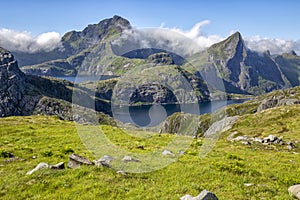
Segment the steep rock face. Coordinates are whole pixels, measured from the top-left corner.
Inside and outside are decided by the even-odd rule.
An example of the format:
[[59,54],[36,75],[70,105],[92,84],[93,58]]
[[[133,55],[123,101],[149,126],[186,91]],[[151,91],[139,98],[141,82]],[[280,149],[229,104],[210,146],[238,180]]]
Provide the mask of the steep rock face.
[[149,85],[144,85],[135,90],[135,91],[131,96],[130,100],[130,104],[135,104],[140,102],[143,103],[160,103],[164,104],[169,103],[176,103],[177,101],[176,96],[167,88],[161,85],[153,84]]
[[215,64],[222,78],[232,86],[238,88],[243,91],[253,94],[259,94],[272,91],[272,90],[290,87],[291,86],[289,81],[284,74],[278,64],[273,58],[269,53],[271,52],[259,53],[249,50],[246,46],[241,34],[237,32],[225,40],[219,43],[213,45],[208,49],[209,57],[209,61]]
[[[83,122],[88,122],[95,123],[98,121],[103,121],[106,123],[107,118],[102,112],[110,114],[110,104],[99,99],[95,99],[86,92],[84,88],[75,88],[74,84],[67,81],[42,77],[27,75],[20,71],[17,62],[12,54],[8,51],[0,47],[0,117],[37,114],[56,115],[63,119],[73,120],[72,105],[77,111],[77,116],[75,120]],[[90,113],[95,113],[100,119],[92,119]]]
[[19,70],[17,62],[11,53],[0,47],[0,116],[19,115],[22,113],[21,106],[21,101],[25,93],[25,82],[26,78],[24,74]]
[[300,85],[300,58],[293,50],[292,52],[283,54],[275,57],[275,59],[274,59],[280,68],[285,77],[287,78],[293,87],[296,86]]

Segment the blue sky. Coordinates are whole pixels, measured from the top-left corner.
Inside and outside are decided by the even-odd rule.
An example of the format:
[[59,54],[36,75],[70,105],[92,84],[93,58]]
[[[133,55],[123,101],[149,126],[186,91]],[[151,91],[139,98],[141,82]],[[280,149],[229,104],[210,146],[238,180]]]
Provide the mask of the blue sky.
[[27,31],[35,35],[50,31],[54,31],[62,34],[70,30],[80,30],[90,23],[96,23],[102,19],[110,17],[116,14],[125,17],[136,27],[159,27],[163,22],[165,27],[176,27],[184,30],[188,30],[196,23],[203,20],[210,20],[211,24],[206,26],[203,30],[204,34],[216,34],[225,37],[233,30],[237,30],[246,36],[260,35],[261,37],[291,39],[296,40],[300,39],[300,30],[299,15],[300,1],[294,0],[273,1],[261,0],[251,0],[247,1],[243,0],[236,1],[230,0],[221,0],[217,1],[211,0],[188,0],[184,1],[168,0],[163,1],[153,0],[118,0],[105,1],[97,0],[54,0],[50,1],[26,0],[1,1],[0,24],[0,28],[5,28],[20,31]]

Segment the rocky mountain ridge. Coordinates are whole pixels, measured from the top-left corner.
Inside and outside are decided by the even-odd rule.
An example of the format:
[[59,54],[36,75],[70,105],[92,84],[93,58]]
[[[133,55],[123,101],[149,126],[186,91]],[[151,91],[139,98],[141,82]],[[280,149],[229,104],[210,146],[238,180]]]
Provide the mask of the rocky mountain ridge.
[[[195,54],[185,59],[178,55],[163,49],[148,48],[143,48],[128,52],[123,55],[119,55],[110,42],[113,37],[118,37],[126,30],[132,29],[128,20],[118,16],[112,18],[103,20],[97,24],[90,25],[82,31],[72,31],[65,34],[62,39],[63,51],[65,55],[63,59],[54,59],[34,65],[22,67],[23,71],[28,74],[54,76],[75,76],[79,74],[92,75],[101,75],[105,74],[116,75],[122,75],[134,68],[149,62],[167,65],[176,65],[185,69],[188,64],[192,63],[199,71],[189,71],[200,78],[208,79],[212,74],[216,74],[216,78],[222,79],[225,89],[217,88],[217,89],[227,93],[250,94],[258,95],[278,89],[282,89],[300,85],[300,57],[295,52],[278,55],[271,55],[269,51],[262,53],[253,51],[247,48],[241,34],[237,32],[233,34],[225,40],[211,46],[206,51]],[[49,53],[50,58],[53,53]],[[212,86],[215,81],[211,81]]]
[[276,62],[277,55],[275,58],[269,54],[271,52],[259,53],[251,50],[247,48],[243,39],[240,33],[236,32],[225,40],[219,43],[213,45],[208,49],[209,57],[209,61],[213,63],[219,71],[222,79],[230,84],[234,87],[251,94],[260,94],[271,91],[277,89],[282,89],[287,88],[293,86],[289,80],[285,75],[282,69],[281,70],[282,66]]

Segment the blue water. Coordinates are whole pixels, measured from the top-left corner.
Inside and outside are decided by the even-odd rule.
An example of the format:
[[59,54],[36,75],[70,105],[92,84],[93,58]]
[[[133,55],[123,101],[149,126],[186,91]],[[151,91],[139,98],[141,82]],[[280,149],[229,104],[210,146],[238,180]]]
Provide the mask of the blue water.
[[176,112],[181,112],[195,114],[203,114],[213,112],[227,105],[243,103],[245,99],[239,100],[217,101],[207,103],[195,104],[185,104],[181,105],[177,104],[159,105],[150,105],[122,107],[113,107],[113,117],[121,122],[134,124],[140,127],[153,126],[157,125],[163,121],[169,116]]
[[[113,117],[118,120],[124,123],[129,123],[134,124],[140,127],[153,126],[160,124],[163,121],[169,116],[176,112],[181,112],[201,115],[202,114],[213,112],[227,105],[243,103],[246,99],[242,99],[238,100],[228,100],[216,101],[207,103],[195,104],[197,103],[191,104],[181,104],[183,105],[175,104],[160,105],[158,104],[153,105],[131,106],[126,106],[122,107],[116,106],[112,108]],[[89,81],[106,80],[117,76],[102,75],[104,76],[89,76],[67,77],[55,77],[57,78],[64,79],[73,82],[80,83],[85,81]]]

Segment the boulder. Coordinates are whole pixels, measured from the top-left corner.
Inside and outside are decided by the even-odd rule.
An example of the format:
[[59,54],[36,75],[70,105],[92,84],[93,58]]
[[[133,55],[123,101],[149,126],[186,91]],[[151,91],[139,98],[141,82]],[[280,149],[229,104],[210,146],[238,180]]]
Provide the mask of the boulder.
[[119,174],[126,175],[126,172],[125,172],[121,170],[120,170],[115,173]]
[[213,193],[209,191],[205,190],[203,190],[199,195],[195,197],[195,200],[218,200],[217,196]]
[[103,157],[97,160],[94,160],[95,165],[98,166],[102,166],[106,167],[111,168],[111,165],[109,163],[114,160],[114,158],[110,156],[106,155],[103,156]]
[[48,168],[51,166],[47,163],[42,162],[40,163],[33,169],[27,172],[26,175],[30,175],[37,171],[43,169]]
[[162,153],[162,155],[166,156],[170,155],[174,155],[174,153],[172,151],[168,150],[164,150]]
[[300,184],[296,185],[294,185],[288,188],[288,192],[292,195],[298,199],[300,199]]
[[218,200],[217,196],[213,193],[209,191],[205,190],[203,190],[198,196],[194,197],[190,195],[186,195],[180,198],[180,200]]
[[293,142],[288,142],[287,144],[289,145],[286,147],[290,150],[292,150],[296,148],[295,144]]
[[124,159],[123,157],[122,161],[127,162],[139,162],[139,160],[135,159],[130,156],[126,155],[125,157],[124,155]]
[[61,162],[55,165],[50,165],[50,168],[53,169],[65,169],[65,167],[64,162]]
[[26,173],[28,175],[30,175],[39,170],[48,168],[51,169],[56,169],[60,170],[61,169],[65,169],[65,167],[64,162],[61,162],[57,164],[53,165],[51,165],[47,163],[42,162],[38,164],[35,168],[31,170]]
[[83,157],[76,154],[71,154],[69,157],[68,167],[71,168],[77,168],[81,166],[82,165],[92,165],[95,163],[93,163],[89,160],[88,159]]

